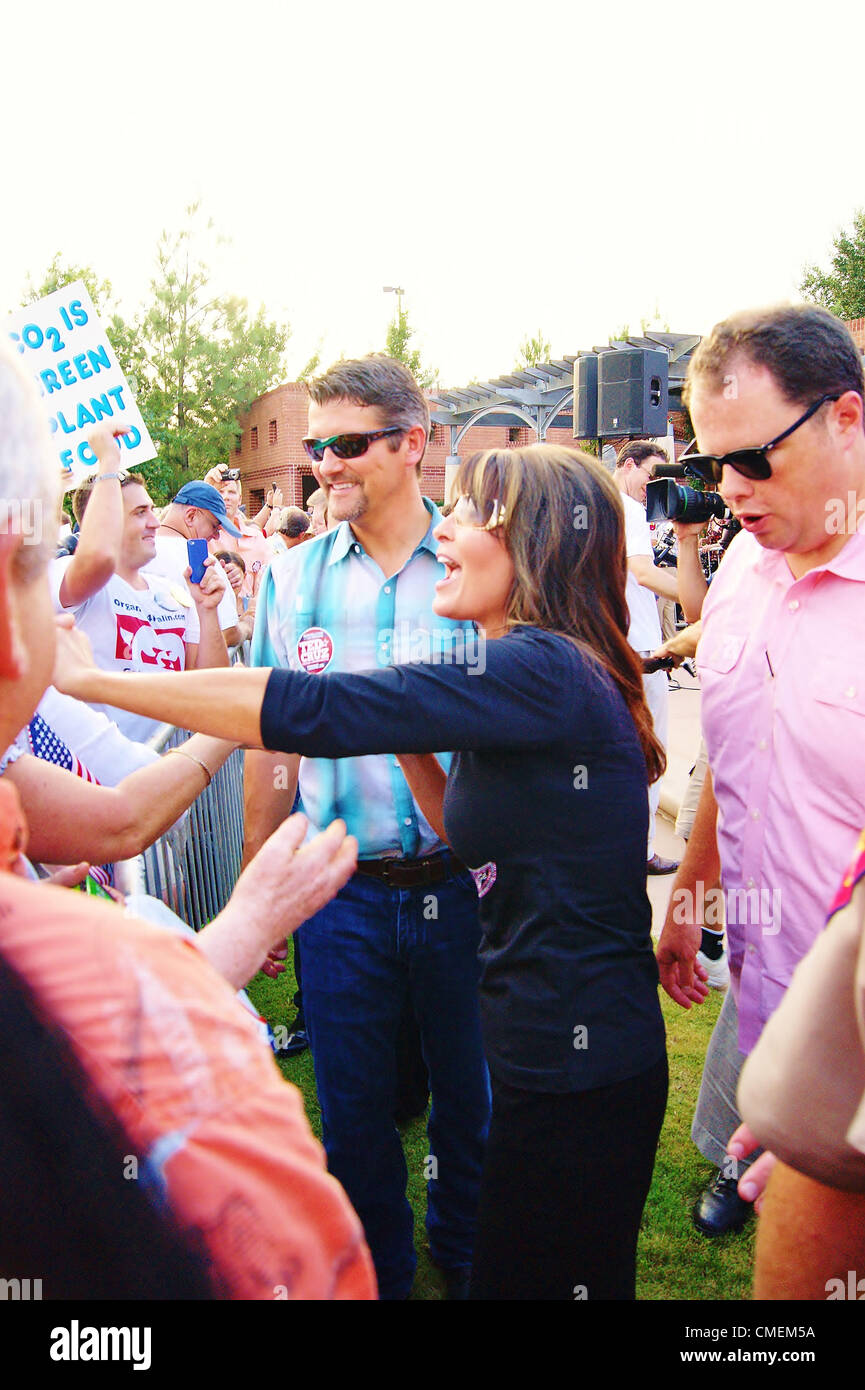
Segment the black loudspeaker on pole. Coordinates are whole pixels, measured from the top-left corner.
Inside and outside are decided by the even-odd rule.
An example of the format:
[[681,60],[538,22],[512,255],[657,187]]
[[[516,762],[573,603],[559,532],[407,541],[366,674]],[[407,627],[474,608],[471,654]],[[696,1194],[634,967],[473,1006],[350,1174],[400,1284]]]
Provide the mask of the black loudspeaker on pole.
[[575,394],[576,408],[574,414],[574,437],[583,440],[598,438],[598,355],[593,353],[580,356],[575,363]]
[[666,435],[668,408],[668,360],[666,352],[638,348],[603,352],[597,359],[597,434],[606,437],[644,436],[654,438]]

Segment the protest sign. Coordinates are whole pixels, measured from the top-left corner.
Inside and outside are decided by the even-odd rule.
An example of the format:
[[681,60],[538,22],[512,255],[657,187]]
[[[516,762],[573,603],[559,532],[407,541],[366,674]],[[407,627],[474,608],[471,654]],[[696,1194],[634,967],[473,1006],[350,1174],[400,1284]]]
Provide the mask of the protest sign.
[[130,433],[120,438],[124,467],[131,471],[157,454],[123,372],[83,282],[77,281],[8,316],[7,334],[37,384],[57,449],[64,491],[79,485],[93,470],[97,459],[86,438],[97,422],[104,420],[125,426]]

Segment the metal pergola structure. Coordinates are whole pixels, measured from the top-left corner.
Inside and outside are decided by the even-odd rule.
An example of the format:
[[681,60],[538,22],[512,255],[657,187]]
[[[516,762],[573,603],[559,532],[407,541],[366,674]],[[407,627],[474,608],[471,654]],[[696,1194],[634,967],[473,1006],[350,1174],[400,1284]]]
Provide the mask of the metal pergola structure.
[[431,418],[434,423],[446,426],[450,429],[449,457],[446,464],[446,481],[450,480],[458,465],[460,444],[467,432],[480,423],[502,427],[517,419],[533,430],[539,442],[543,442],[551,425],[558,419],[565,428],[573,422],[575,364],[578,358],[592,352],[641,348],[661,349],[667,353],[670,398],[680,397],[690,355],[701,339],[699,335],[654,332],[619,341],[514,371],[484,383],[475,383],[460,389],[434,391],[430,394]]

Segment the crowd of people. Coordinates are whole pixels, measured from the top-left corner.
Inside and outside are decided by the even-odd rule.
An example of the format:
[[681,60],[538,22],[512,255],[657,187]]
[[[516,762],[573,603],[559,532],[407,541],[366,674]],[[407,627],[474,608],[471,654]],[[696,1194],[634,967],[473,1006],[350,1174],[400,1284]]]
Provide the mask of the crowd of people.
[[[582,452],[548,445],[485,451],[463,461],[445,514],[422,493],[420,472],[430,428],[428,402],[405,366],[381,355],[339,363],[309,384],[308,453],[319,488],[301,510],[272,488],[256,517],[245,517],[239,472],[218,464],[156,515],[144,476],[122,470],[117,434],[104,423],[90,437],[97,463],[72,500],[77,531],[61,547],[20,534],[10,507],[0,533],[0,848],[3,870],[0,939],[6,1084],[0,1104],[0,1248],[5,1273],[38,1251],[48,1297],[408,1298],[417,1262],[397,1113],[430,1105],[426,1229],[451,1298],[633,1300],[637,1240],[667,1101],[667,1057],[658,983],[686,1010],[730,982],[710,1046],[694,1122],[694,1141],[717,1170],[693,1215],[707,1237],[739,1229],[758,1199],[757,1297],[826,1297],[827,1281],[865,1261],[865,950],[863,946],[865,658],[856,640],[865,551],[858,507],[865,497],[862,361],[845,328],[821,309],[788,308],[738,315],[717,326],[692,355],[685,394],[698,441],[688,460],[742,525],[709,586],[698,559],[699,524],[677,525],[678,567],[655,565],[645,512],[646,485],[668,458],[656,441],[627,442],[612,473]],[[244,867],[227,908],[195,936],[159,904],[148,923],[126,909],[114,867],[174,825],[236,747],[245,748]],[[706,757],[697,762],[703,785],[681,864],[656,853],[653,828],[667,736],[667,673],[644,671],[646,657],[698,652]],[[259,970],[280,971],[291,938],[300,993],[290,1052],[310,1045],[322,1118],[322,1150],[237,992]],[[58,485],[38,405],[15,363],[0,356],[0,495],[56,512]],[[646,874],[676,874],[656,957]],[[680,604],[689,629],[663,643],[657,599]],[[161,758],[146,745],[164,722],[194,733]],[[75,1201],[88,1239],[62,1242],[63,1210]],[[152,1259],[132,1261],[116,1236],[123,1221]],[[726,921],[708,920],[702,905],[722,886]],[[210,549],[197,572],[188,559],[195,541]]]

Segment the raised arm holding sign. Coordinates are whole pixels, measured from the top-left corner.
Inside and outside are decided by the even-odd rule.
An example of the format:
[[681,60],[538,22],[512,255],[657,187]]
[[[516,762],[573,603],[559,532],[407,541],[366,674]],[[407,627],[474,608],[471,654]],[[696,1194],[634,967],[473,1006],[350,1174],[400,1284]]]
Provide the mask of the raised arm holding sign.
[[65,609],[82,603],[105,586],[117,568],[124,524],[124,511],[120,479],[121,469],[121,452],[117,436],[125,434],[125,428],[102,424],[91,433],[88,442],[97,459],[93,492],[80,523],[79,541],[75,553],[64,570],[60,588],[60,601]]

